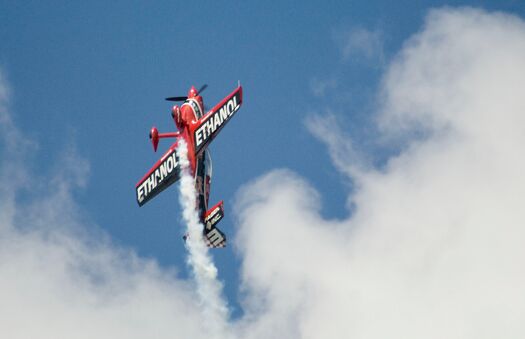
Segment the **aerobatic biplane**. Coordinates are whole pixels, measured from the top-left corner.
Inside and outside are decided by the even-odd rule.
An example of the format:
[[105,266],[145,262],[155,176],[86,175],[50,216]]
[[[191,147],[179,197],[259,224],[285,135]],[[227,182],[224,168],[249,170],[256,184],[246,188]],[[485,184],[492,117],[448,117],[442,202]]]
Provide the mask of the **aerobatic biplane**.
[[177,146],[180,139],[185,139],[187,146],[191,173],[194,177],[195,182],[197,209],[203,225],[203,236],[206,243],[209,247],[224,247],[226,243],[226,236],[215,226],[224,216],[224,206],[222,201],[208,209],[212,172],[212,165],[210,153],[207,147],[225,125],[239,109],[242,103],[242,89],[240,85],[231,93],[204,115],[203,97],[199,94],[208,86],[204,85],[197,91],[193,85],[190,89],[187,96],[165,98],[169,101],[183,102],[181,106],[175,105],[172,109],[172,116],[179,132],[159,133],[156,127],[152,127],[149,135],[155,152],[161,138],[175,138],[176,140],[140,181],[136,184],[136,198],[140,207],[179,179],[181,175],[181,168],[177,151]]

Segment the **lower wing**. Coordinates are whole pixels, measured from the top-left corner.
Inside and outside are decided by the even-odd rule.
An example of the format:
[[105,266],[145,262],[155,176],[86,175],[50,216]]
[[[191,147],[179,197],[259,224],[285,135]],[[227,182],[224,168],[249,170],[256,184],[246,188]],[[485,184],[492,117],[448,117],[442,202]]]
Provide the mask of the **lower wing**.
[[176,150],[177,142],[175,142],[142,179],[136,184],[136,196],[139,206],[143,205],[165,189],[177,181],[180,177],[180,166]]

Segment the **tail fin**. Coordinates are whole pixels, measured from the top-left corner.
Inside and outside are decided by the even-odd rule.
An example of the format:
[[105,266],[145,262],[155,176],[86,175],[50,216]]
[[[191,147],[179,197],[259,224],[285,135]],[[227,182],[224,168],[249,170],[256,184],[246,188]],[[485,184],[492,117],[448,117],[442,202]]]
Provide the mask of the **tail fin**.
[[[203,219],[204,226],[203,231],[203,238],[207,246],[213,248],[222,248],[226,246],[226,238],[223,232],[218,229],[215,225],[224,217],[224,212],[223,201],[221,201],[213,207],[204,214]],[[188,236],[187,234],[183,236],[185,242]]]
[[203,235],[206,243],[208,247],[216,248],[219,247],[226,247],[226,238],[224,234],[215,226],[224,216],[224,208],[223,201],[221,201],[214,206],[208,211],[205,214],[203,220],[204,224]]

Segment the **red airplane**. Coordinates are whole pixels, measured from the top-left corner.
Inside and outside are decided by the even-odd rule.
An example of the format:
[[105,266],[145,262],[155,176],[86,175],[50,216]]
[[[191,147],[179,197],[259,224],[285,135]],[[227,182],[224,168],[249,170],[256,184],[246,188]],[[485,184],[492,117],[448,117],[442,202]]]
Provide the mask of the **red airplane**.
[[203,100],[200,94],[208,85],[204,85],[197,91],[192,85],[187,96],[165,98],[169,101],[182,101],[183,103],[180,107],[176,105],[172,107],[172,116],[179,132],[165,133],[159,133],[156,127],[152,127],[149,136],[156,152],[160,138],[175,138],[176,140],[162,157],[136,185],[136,198],[140,207],[179,179],[181,168],[177,151],[178,140],[182,139],[186,141],[191,172],[194,177],[197,196],[197,208],[202,222],[205,226],[203,230],[203,237],[209,247],[226,247],[226,237],[215,225],[223,218],[224,214],[223,200],[208,210],[208,203],[210,191],[212,168],[210,153],[207,147],[220,131],[239,109],[242,103],[242,89],[240,85],[207,113],[203,115],[204,109]]

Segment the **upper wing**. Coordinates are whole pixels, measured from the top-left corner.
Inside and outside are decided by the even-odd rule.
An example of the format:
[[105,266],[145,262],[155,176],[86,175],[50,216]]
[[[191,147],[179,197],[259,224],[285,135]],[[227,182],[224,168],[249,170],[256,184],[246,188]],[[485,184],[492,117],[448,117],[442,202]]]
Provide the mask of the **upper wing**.
[[161,192],[180,178],[180,166],[178,157],[176,151],[177,142],[175,142],[161,158],[156,163],[150,170],[136,185],[136,196],[138,204],[141,206]]
[[199,154],[216,136],[226,123],[240,107],[242,103],[242,87],[238,86],[231,94],[226,97],[218,104],[214,107],[195,124],[191,128],[195,144],[195,154]]

